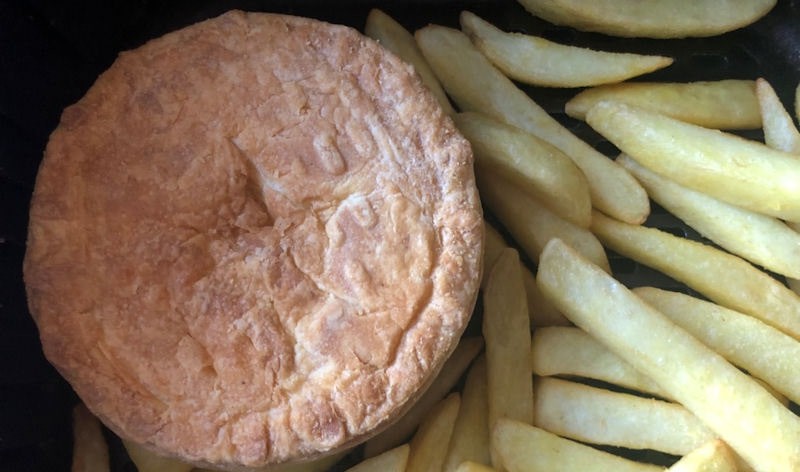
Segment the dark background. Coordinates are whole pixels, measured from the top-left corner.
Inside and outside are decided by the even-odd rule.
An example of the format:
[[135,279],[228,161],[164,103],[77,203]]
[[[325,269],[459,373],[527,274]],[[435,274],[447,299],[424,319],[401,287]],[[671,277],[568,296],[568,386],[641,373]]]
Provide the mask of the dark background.
[[[470,9],[504,29],[538,34],[559,42],[610,50],[655,53],[676,57],[676,64],[645,79],[680,81],[767,77],[789,110],[794,112],[794,92],[800,78],[800,0],[782,0],[768,16],[748,28],[713,38],[663,41],[620,39],[555,27],[531,17],[514,1],[354,1],[188,1],[123,0],[76,2],[49,0],[0,0],[0,471],[69,471],[71,451],[70,410],[78,398],[42,356],[36,329],[27,311],[21,269],[25,248],[28,204],[39,164],[49,134],[57,125],[62,108],[78,100],[101,72],[111,64],[119,51],[133,48],[151,38],[233,8],[290,13],[346,24],[361,29],[370,7],[379,6],[412,30],[431,22],[456,26],[459,10]],[[563,115],[563,103],[577,91],[524,87],[537,101],[571,129],[611,156],[615,150],[582,124]],[[653,284],[671,289],[677,283],[612,254],[610,258],[616,276],[629,285]],[[648,223],[696,238],[692,231],[656,208]],[[113,464],[116,470],[133,470],[112,440]]]

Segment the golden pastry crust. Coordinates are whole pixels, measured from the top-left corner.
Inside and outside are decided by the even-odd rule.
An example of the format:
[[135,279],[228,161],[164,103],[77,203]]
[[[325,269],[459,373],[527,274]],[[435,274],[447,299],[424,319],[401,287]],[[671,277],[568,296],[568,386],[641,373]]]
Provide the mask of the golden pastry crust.
[[352,29],[290,16],[234,11],[152,41],[120,56],[78,103],[66,109],[47,146],[31,206],[28,248],[24,268],[30,308],[39,328],[45,353],[87,404],[114,432],[160,452],[196,463],[234,468],[313,458],[352,445],[387,425],[415,399],[453,349],[474,307],[481,267],[482,215],[473,179],[471,150],[407,65]]

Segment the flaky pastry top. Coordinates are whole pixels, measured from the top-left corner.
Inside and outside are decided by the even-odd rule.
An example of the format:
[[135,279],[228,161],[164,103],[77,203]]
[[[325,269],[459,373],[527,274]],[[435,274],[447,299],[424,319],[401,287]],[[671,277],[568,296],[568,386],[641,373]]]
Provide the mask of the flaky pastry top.
[[66,109],[47,146],[32,200],[28,247],[24,267],[30,308],[39,329],[45,353],[93,412],[118,434],[165,454],[200,463],[232,468],[308,459],[353,445],[392,421],[419,395],[454,347],[473,309],[481,267],[482,221],[469,148],[409,66],[350,28],[289,16],[234,11],[169,34],[119,56],[80,101]]

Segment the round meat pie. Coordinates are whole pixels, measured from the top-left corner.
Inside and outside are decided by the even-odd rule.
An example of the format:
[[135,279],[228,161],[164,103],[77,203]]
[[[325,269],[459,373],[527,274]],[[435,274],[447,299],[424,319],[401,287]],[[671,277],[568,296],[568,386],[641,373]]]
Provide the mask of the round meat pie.
[[482,215],[474,180],[471,149],[408,65],[353,29],[299,17],[234,11],[169,34],[119,56],[80,101],[66,109],[46,148],[31,206],[28,248],[24,267],[29,303],[46,354],[91,410],[118,434],[160,453],[195,463],[233,469],[306,460],[336,452],[363,440],[398,418],[428,385],[455,346],[474,307],[481,269]]

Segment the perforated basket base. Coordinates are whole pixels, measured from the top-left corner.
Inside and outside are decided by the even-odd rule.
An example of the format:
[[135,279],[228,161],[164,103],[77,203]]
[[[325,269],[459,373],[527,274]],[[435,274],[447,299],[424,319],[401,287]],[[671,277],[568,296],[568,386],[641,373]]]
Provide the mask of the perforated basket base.
[[[78,99],[121,50],[133,48],[148,39],[233,8],[291,13],[346,24],[361,29],[370,8],[378,5],[412,31],[431,22],[457,27],[459,11],[466,8],[507,30],[537,34],[559,42],[606,50],[659,54],[675,57],[675,64],[640,80],[685,81],[766,77],[776,89],[785,106],[793,110],[794,90],[800,78],[800,8],[796,1],[783,1],[766,17],[750,27],[714,38],[659,41],[615,38],[557,27],[532,17],[513,1],[462,1],[444,0],[421,2],[395,1],[262,1],[250,0],[157,2],[146,0],[103,2],[96,0],[76,5],[55,0],[0,0],[0,195],[0,416],[0,471],[68,471],[71,454],[70,408],[78,399],[42,355],[35,327],[28,314],[21,274],[27,224],[27,211],[35,176],[49,132],[56,126],[61,110]],[[583,123],[564,115],[563,106],[577,91],[523,87],[534,99],[571,130],[610,157],[617,151]],[[614,275],[628,286],[653,285],[667,289],[687,291],[685,287],[663,275],[610,252],[609,257]],[[694,239],[701,239],[697,233],[655,205],[646,224]],[[110,435],[113,471],[134,470],[115,438]],[[674,459],[657,453],[624,451],[628,454],[663,464]],[[336,467],[342,469],[357,459],[355,454]],[[470,329],[479,329],[480,324],[473,322]],[[756,132],[746,136],[760,138]]]

